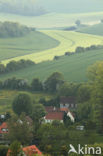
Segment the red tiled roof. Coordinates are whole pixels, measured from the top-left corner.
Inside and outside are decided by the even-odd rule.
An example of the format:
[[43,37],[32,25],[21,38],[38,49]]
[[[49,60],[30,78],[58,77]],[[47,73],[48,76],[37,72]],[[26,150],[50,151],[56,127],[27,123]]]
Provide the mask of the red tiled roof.
[[[23,150],[26,156],[32,156],[34,154],[42,155],[42,152],[34,145],[30,146],[28,146],[23,148],[22,150]],[[8,150],[7,156],[10,156],[10,150]]]
[[67,103],[75,103],[76,102],[76,98],[74,97],[61,97],[60,100],[60,102],[64,104]]
[[64,114],[64,112],[60,111],[52,111],[54,112],[50,112],[46,115],[45,119],[52,120],[63,120]]
[[6,133],[8,132],[6,131],[2,131],[2,129],[7,129],[7,123],[5,122],[3,122],[1,126],[0,124],[0,133],[3,133],[1,134]]
[[42,155],[41,151],[34,145],[30,146],[28,146],[23,148],[24,153],[28,156],[32,156],[34,154]]

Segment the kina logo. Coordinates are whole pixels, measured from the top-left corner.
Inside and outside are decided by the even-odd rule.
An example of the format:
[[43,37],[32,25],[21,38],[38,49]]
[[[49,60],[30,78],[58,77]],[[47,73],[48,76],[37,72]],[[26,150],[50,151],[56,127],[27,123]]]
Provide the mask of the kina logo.
[[102,153],[102,148],[100,147],[91,147],[87,145],[84,145],[84,147],[79,144],[78,143],[77,151],[75,148],[71,143],[70,145],[70,149],[68,153],[68,154],[73,153],[78,154],[82,155],[80,154],[85,155],[91,155],[89,154],[96,155],[101,155]]

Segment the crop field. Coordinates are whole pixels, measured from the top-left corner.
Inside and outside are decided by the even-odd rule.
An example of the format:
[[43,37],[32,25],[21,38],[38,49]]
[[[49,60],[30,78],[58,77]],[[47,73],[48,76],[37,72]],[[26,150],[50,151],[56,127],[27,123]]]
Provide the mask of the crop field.
[[13,58],[19,56],[28,55],[26,54],[36,53],[40,51],[50,49],[59,45],[59,41],[56,40],[43,33],[36,31],[32,32],[31,33],[26,35],[26,36],[14,38],[0,38],[0,61],[7,59]]
[[0,13],[0,21],[9,21],[18,22],[24,25],[31,26],[29,27],[42,28],[46,28],[67,27],[71,25],[74,25],[75,21],[79,19],[80,21],[81,19],[81,22],[85,23],[92,24],[99,21],[103,18],[103,12],[95,12],[93,13],[85,13],[79,14],[81,13],[77,14],[64,13],[60,14],[62,13],[50,13],[45,15],[39,16],[30,17],[17,15]]
[[[17,60],[15,61],[22,59],[29,59],[37,63],[39,63],[43,61],[51,60],[55,57],[53,56],[60,56],[65,54],[65,52],[74,52],[77,46],[87,47],[93,45],[99,45],[103,44],[103,37],[101,36],[97,36],[86,34],[84,34],[76,32],[63,31],[55,30],[48,30],[46,31],[40,31],[51,38],[54,38],[55,41],[58,41],[59,45],[55,47],[50,49],[42,50],[38,52],[35,51],[37,50],[32,51],[32,54],[26,54],[25,51],[27,50],[23,50],[23,54],[19,56],[15,57],[12,56],[12,52],[18,55],[18,51],[17,54],[14,49],[8,52],[8,48],[7,51],[7,52],[10,58],[11,55],[11,57],[10,59],[6,59],[6,57],[4,61],[1,62],[5,64],[12,60]],[[29,51],[30,45],[26,45],[24,44],[28,49],[27,53]],[[39,48],[42,41],[41,39],[41,42],[38,43],[39,46]],[[48,40],[47,45],[50,44]],[[29,42],[29,38],[27,41]],[[10,56],[9,54],[10,52]],[[3,53],[2,55],[4,55]],[[30,43],[31,45],[31,42]],[[18,47],[19,49],[19,46]]]
[[39,99],[43,97],[45,97],[47,100],[51,98],[53,96],[41,93],[29,93],[31,92],[27,93],[29,92],[14,91],[2,90],[4,91],[0,91],[0,114],[3,113],[8,112],[6,111],[10,111],[11,113],[11,108],[13,100],[19,93],[26,93],[30,94],[30,95],[33,101],[34,99],[38,104]]
[[0,76],[0,80],[3,80],[12,77],[22,78],[27,79],[30,83],[33,78],[39,78],[43,81],[51,74],[56,71],[63,73],[65,80],[72,82],[83,82],[87,80],[87,75],[86,77],[87,69],[89,66],[97,61],[103,60],[103,49],[100,50],[88,51],[84,53],[80,53],[68,56],[62,56],[57,60],[49,61],[40,63],[35,65],[31,67],[26,68],[22,70],[16,71],[18,72],[14,72],[7,74],[5,74]]
[[92,34],[97,35],[103,36],[103,23],[99,23],[101,24],[98,24],[84,28],[82,28],[79,30],[78,31],[82,33]]

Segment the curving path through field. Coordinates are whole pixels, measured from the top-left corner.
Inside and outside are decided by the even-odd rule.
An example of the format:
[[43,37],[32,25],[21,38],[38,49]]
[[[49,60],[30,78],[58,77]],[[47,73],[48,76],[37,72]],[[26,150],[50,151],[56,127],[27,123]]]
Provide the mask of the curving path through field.
[[38,52],[39,53],[35,53],[22,56],[17,57],[10,59],[4,60],[3,63],[5,64],[10,61],[12,60],[29,59],[30,59],[36,62],[37,63],[44,61],[51,60],[55,57],[53,56],[60,56],[66,54],[64,53],[68,51],[72,52],[75,51],[76,47],[80,46],[85,47],[87,47],[93,45],[100,45],[102,44],[103,46],[103,37],[99,36],[92,35],[79,33],[77,32],[61,31],[57,30],[59,31],[53,30],[49,30],[47,31],[40,31],[43,33],[59,41],[60,43],[57,47],[50,49]]

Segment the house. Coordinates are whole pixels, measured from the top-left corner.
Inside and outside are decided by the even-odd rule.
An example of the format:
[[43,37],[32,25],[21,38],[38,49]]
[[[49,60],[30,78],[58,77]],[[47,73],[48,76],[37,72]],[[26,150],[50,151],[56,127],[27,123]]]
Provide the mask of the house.
[[7,133],[8,133],[7,123],[5,122],[3,122],[0,126],[0,133],[1,135]]
[[[29,146],[22,148],[23,152],[23,155],[26,156],[33,156],[35,154],[39,155],[37,156],[42,155],[42,152],[34,145],[30,146]],[[7,156],[10,156],[10,150],[8,150]]]
[[[48,106],[46,107],[45,108],[45,109],[47,113],[47,114],[44,118],[46,123],[50,123],[54,120],[58,120],[62,122],[63,122],[64,114],[66,113],[69,118],[70,118],[73,123],[75,120],[73,113],[69,110],[70,109],[65,107],[63,108],[57,108],[52,106]],[[63,114],[63,118],[62,116]]]
[[64,113],[63,111],[51,111],[49,112],[48,112],[46,116],[44,118],[45,123],[51,123],[55,120],[57,120],[63,123]]
[[76,98],[72,96],[73,97],[69,96],[71,97],[61,97],[60,100],[60,108],[64,108],[75,109],[77,108]]

